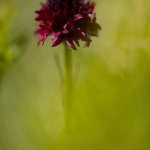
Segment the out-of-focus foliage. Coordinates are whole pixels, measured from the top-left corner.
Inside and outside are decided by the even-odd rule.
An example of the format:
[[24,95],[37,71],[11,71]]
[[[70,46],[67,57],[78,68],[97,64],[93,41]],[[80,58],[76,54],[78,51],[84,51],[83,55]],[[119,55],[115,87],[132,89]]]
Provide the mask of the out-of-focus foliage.
[[12,22],[11,18],[14,10],[12,9],[14,9],[12,5],[13,4],[11,4],[7,2],[2,2],[1,0],[0,5],[0,76],[1,76],[7,67],[15,60],[20,56],[20,52],[21,53],[25,43],[26,43],[26,40],[25,33],[20,34],[22,35],[17,35],[16,39],[11,39],[10,41],[10,31]]
[[54,59],[55,52],[59,55],[62,69],[63,67],[63,46],[51,48],[50,38],[46,42],[44,47],[37,47],[37,40],[33,35],[35,27],[34,20],[35,16],[34,11],[40,7],[38,1],[24,1],[18,0],[19,10],[18,17],[13,28],[30,28],[31,44],[22,58],[14,67],[7,71],[2,82],[0,96],[1,103],[0,120],[1,125],[0,130],[1,134],[0,147],[3,150],[82,150],[149,150],[150,148],[150,85],[150,8],[150,0],[105,0],[97,1],[96,13],[98,21],[102,27],[99,38],[94,38],[90,48],[81,48],[73,52],[74,76],[75,81],[73,98],[71,104],[71,110],[72,132],[67,134],[64,128],[64,124],[63,107],[61,97],[61,83],[56,65]]

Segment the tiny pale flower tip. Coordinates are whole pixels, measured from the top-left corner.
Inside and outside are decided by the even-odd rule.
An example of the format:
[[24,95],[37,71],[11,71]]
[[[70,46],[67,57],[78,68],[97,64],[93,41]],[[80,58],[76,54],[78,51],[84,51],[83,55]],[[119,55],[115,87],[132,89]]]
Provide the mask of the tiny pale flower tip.
[[90,37],[93,36],[98,36],[98,30],[102,30],[101,29],[100,25],[96,23],[96,13],[93,12],[95,7],[95,3],[89,0],[86,2],[83,0],[48,0],[45,4],[41,3],[41,9],[34,12],[38,14],[35,20],[39,22],[39,25],[35,32],[40,38],[38,44],[38,46],[41,42],[43,46],[46,39],[49,35],[52,35],[51,42],[52,40],[52,47],[56,46],[63,42],[66,42],[69,48],[76,50],[77,49],[75,45],[75,43],[78,47],[80,46],[79,41],[80,40],[86,42],[85,46],[89,47],[92,41]]

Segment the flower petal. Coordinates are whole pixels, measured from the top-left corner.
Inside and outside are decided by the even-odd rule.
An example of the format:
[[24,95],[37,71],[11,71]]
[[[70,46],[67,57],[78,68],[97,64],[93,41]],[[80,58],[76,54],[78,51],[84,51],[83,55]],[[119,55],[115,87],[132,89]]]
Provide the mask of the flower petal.
[[52,30],[52,27],[47,25],[38,25],[43,29],[48,30]]
[[66,40],[66,44],[67,43],[69,48],[71,48],[75,50],[77,50],[73,42],[73,40],[69,39],[71,40]]
[[64,38],[58,38],[57,41],[56,39],[54,43],[53,41],[52,47],[54,47],[58,45],[64,41]]
[[78,47],[80,47],[80,45],[78,39],[74,39],[74,40]]
[[50,40],[52,40],[52,44],[54,44],[58,36],[58,34],[59,36],[61,32],[57,32],[52,35],[52,39]]
[[74,21],[76,21],[83,18],[83,15],[81,14],[77,14],[75,15],[74,16]]

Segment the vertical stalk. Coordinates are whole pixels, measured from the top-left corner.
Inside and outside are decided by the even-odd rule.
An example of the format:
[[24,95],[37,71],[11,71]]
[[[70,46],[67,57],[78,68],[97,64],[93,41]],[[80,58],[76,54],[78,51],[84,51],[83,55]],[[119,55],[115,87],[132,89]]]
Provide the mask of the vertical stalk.
[[63,102],[64,109],[65,125],[66,130],[70,132],[71,130],[71,126],[72,110],[72,89],[73,91],[72,86],[72,50],[67,47],[67,44],[64,43],[65,47],[64,52],[64,72],[62,92]]

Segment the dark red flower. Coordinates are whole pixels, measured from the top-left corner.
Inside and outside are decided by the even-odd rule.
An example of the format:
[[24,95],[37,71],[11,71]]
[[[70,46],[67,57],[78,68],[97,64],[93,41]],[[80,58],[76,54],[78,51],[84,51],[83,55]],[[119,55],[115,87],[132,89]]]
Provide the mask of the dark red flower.
[[95,3],[90,1],[84,2],[84,0],[48,0],[47,4],[42,4],[42,6],[41,10],[35,12],[38,14],[38,15],[35,20],[40,22],[38,29],[36,30],[36,34],[39,35],[40,39],[38,43],[39,44],[42,42],[43,45],[45,40],[49,35],[53,34],[52,35],[52,47],[56,46],[65,41],[67,43],[68,47],[73,49],[76,50],[76,45],[75,47],[74,41],[79,47],[79,40],[85,41],[86,42],[86,46],[89,46],[91,41],[90,36],[97,36],[98,34],[98,30],[102,29],[101,28],[96,22],[96,15],[93,11],[95,6]]

